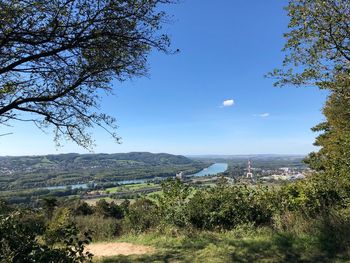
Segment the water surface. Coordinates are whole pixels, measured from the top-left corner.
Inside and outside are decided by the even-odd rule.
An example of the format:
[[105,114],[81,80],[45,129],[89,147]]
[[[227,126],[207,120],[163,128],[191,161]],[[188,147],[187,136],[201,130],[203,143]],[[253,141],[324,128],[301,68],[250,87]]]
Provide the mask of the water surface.
[[[228,167],[228,163],[216,163],[206,168],[205,168],[199,172],[191,175],[187,175],[184,177],[196,177],[209,176],[213,176],[226,171]],[[85,189],[89,188],[89,185],[85,183],[81,184],[77,184],[62,186],[57,186],[47,187],[44,189],[53,190],[65,189],[69,187],[73,189]],[[155,178],[151,179],[134,179],[115,181],[109,182],[112,183],[117,183],[122,185],[129,184],[138,184],[148,182],[154,180]],[[168,178],[170,177],[166,177],[160,179],[164,179],[163,180]]]
[[226,171],[228,167],[228,164],[226,163],[215,163],[209,167],[204,169],[197,173],[189,176],[197,176],[195,177],[209,176],[218,175],[216,174],[222,173]]

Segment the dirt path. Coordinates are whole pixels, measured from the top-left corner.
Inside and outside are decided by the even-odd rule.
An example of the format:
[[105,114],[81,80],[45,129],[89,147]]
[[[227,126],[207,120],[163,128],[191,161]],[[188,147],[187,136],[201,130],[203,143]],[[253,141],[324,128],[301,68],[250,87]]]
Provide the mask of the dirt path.
[[119,242],[112,242],[108,243],[101,243],[91,244],[87,246],[86,250],[90,252],[95,256],[98,257],[105,256],[126,255],[137,255],[153,253],[156,250],[152,247],[148,246],[137,245],[129,243]]

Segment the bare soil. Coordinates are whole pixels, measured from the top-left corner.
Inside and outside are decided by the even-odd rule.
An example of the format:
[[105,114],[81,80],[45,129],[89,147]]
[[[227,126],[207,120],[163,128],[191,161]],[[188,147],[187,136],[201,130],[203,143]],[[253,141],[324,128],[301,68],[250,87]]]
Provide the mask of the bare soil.
[[150,254],[156,251],[153,247],[147,246],[137,245],[129,243],[119,242],[107,242],[105,243],[99,243],[91,244],[86,247],[86,250],[93,254],[94,256],[99,257],[107,256],[126,255],[135,255]]

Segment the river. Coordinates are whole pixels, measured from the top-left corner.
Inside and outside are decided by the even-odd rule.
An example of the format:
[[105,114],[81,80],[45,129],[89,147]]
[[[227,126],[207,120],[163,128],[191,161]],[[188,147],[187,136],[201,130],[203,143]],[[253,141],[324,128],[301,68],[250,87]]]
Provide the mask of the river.
[[[191,175],[187,175],[184,177],[195,177],[212,176],[226,171],[228,167],[228,163],[216,163],[206,168],[205,168],[199,172]],[[73,189],[86,189],[88,188],[88,184],[72,184],[74,185],[58,186],[46,187],[45,189],[51,190],[64,189],[68,187],[70,187]],[[130,180],[124,180],[112,182],[110,183],[117,183],[122,185],[129,184],[133,184],[144,183],[150,181],[152,181],[152,179],[134,179]]]
[[227,170],[228,166],[228,164],[226,163],[216,163],[206,168],[195,174],[186,176],[186,177],[190,177],[192,176],[196,177],[209,176],[215,175],[219,173],[225,172]]

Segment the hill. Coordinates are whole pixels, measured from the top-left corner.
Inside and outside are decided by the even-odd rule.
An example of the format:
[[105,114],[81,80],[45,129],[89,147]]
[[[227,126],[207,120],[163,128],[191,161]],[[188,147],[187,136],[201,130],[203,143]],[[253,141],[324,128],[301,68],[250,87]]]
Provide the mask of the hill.
[[178,172],[182,171],[189,173],[196,172],[206,166],[203,162],[190,159],[184,156],[161,153],[155,154],[147,152],[132,152],[130,153],[102,154],[79,154],[73,153],[67,154],[36,156],[32,156],[0,157],[0,190],[37,188],[41,187],[79,183],[83,183],[92,181],[97,182],[107,182],[127,179],[146,178],[168,176],[174,175]]

